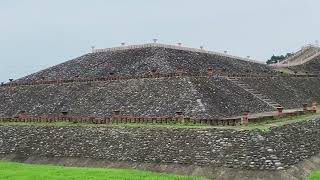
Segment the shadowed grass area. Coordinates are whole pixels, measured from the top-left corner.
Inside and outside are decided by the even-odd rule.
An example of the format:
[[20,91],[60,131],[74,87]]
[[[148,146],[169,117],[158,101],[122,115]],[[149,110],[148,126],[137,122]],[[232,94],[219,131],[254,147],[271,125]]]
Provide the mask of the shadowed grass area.
[[169,174],[148,172],[146,171],[123,169],[99,168],[70,167],[47,165],[38,165],[18,163],[12,162],[0,161],[0,179],[3,180],[67,180],[130,180],[206,180],[205,178],[182,176],[180,176]]
[[316,170],[318,171],[313,171],[310,175],[306,177],[306,180],[320,180],[320,170]]

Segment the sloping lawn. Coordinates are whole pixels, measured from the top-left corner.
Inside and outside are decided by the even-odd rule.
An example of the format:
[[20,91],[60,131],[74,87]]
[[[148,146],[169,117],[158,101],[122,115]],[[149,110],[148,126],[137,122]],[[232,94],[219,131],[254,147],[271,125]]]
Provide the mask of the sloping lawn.
[[0,179],[3,180],[205,180],[204,178],[200,178],[183,176],[179,176],[168,174],[156,173],[144,171],[124,169],[95,168],[70,167],[47,165],[38,165],[18,163],[2,161],[0,161]]
[[314,171],[305,179],[308,180],[320,180],[320,170],[316,170],[318,171]]

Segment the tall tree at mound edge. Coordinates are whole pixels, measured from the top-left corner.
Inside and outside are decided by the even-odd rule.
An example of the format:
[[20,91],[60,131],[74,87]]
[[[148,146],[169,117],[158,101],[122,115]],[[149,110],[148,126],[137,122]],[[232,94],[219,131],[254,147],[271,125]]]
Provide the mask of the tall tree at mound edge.
[[293,55],[293,53],[287,53],[285,56],[283,55],[278,56],[272,55],[272,57],[265,62],[268,64],[274,64],[280,62]]

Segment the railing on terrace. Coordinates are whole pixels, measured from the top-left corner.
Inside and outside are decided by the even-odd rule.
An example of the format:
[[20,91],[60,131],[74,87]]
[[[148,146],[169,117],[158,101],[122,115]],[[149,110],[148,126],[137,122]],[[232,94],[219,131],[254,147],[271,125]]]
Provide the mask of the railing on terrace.
[[[12,122],[23,123],[46,123],[67,122],[77,124],[75,123],[94,124],[158,124],[173,125],[177,124],[184,125],[195,125],[218,126],[234,126],[245,125],[249,123],[259,123],[267,121],[270,121],[270,119],[276,119],[300,115],[310,113],[317,113],[317,107],[313,104],[312,109],[308,109],[306,105],[304,106],[303,110],[297,110],[289,112],[285,112],[279,111],[272,114],[269,113],[264,115],[257,116],[253,115],[253,117],[248,116],[248,113],[243,113],[243,116],[234,117],[230,118],[209,118],[189,117],[184,115],[183,112],[177,112],[177,116],[140,116],[132,115],[114,114],[111,116],[91,116],[69,115],[51,115],[33,116],[29,115],[25,112],[19,114],[15,117],[0,117],[0,123],[8,123]],[[118,113],[121,111],[113,111]]]
[[309,45],[305,47],[295,53],[294,54],[283,61],[279,63],[273,64],[271,64],[271,66],[278,67],[287,67],[300,65],[305,63],[319,56],[320,56],[320,47],[315,45]]
[[194,118],[182,116],[142,116],[124,115],[120,115],[108,117],[85,116],[57,115],[45,115],[43,116],[36,116],[18,117],[14,117],[0,118],[0,122],[6,123],[7,122],[22,122],[27,123],[31,122],[44,123],[67,122],[75,123],[98,124],[146,124],[173,124],[171,125],[178,124],[184,124],[188,125],[196,124],[200,125],[217,126],[235,126],[241,124],[241,118],[225,119],[220,119]]
[[291,56],[286,59],[286,60],[282,62],[280,63],[285,63],[293,60],[302,55],[307,51],[314,48],[314,46],[312,45],[308,45],[305,47],[303,47],[298,51]]
[[316,53],[311,55],[307,57],[306,58],[299,61],[293,63],[283,64],[274,64],[271,66],[278,67],[288,67],[301,65],[314,59],[320,57],[320,52],[318,52]]
[[51,80],[47,80],[27,81],[23,81],[11,82],[3,84],[0,84],[0,87],[9,87],[35,85],[46,85],[53,84],[60,85],[58,84],[78,83],[93,82],[114,81],[124,80],[137,79],[163,78],[169,78],[190,77],[201,77],[218,78],[227,76],[228,77],[244,77],[257,78],[278,77],[297,77],[306,78],[304,77],[312,78],[316,78],[320,76],[320,75],[311,74],[307,75],[296,75],[282,74],[278,75],[262,74],[222,74],[224,73],[217,74],[213,74],[209,76],[205,74],[197,74],[199,75],[183,73],[181,74],[177,73],[173,73],[163,74],[157,73],[155,74],[149,74],[133,76],[120,76],[116,75],[103,77],[89,78],[79,78],[71,79]]
[[157,43],[147,43],[149,44],[133,45],[123,46],[110,48],[100,49],[95,49],[94,48],[93,53],[105,52],[109,52],[123,50],[137,49],[153,47],[166,48],[180,50],[195,52],[216,55],[218,56],[231,58],[246,61],[254,63],[262,64],[266,64],[262,62],[264,61],[258,61],[253,59],[236,56],[230,55],[229,54],[216,52],[203,49],[192,48],[180,46],[172,45]]

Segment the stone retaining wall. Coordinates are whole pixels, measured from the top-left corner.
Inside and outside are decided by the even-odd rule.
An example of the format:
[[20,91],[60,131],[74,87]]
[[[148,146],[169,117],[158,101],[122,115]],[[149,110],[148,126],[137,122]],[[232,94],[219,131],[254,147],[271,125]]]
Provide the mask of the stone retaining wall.
[[145,163],[168,164],[193,165],[211,167],[224,167],[237,169],[254,170],[281,170],[289,167],[320,152],[320,119],[316,120],[295,123],[273,128],[269,132],[264,132],[260,130],[250,130],[216,129],[212,128],[204,129],[160,128],[120,128],[74,127],[36,126],[22,126],[0,125],[0,154],[4,155],[9,154],[15,154],[23,159],[31,156],[44,157],[76,157],[83,158],[102,159],[107,161]]

